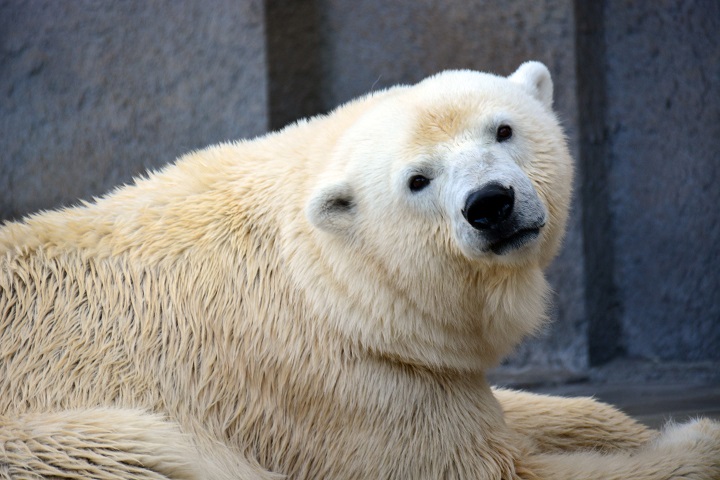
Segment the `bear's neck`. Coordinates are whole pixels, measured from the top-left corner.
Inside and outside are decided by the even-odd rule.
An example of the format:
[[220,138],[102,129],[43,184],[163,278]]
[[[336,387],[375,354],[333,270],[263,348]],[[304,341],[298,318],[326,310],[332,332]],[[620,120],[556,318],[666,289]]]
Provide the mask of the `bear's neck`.
[[[491,272],[480,268],[473,270],[466,268],[465,278],[435,278],[414,286],[410,280],[404,286],[398,277],[387,273],[369,258],[349,258],[344,248],[331,242],[308,242],[315,234],[309,232],[292,240],[293,247],[285,255],[289,271],[297,286],[304,292],[308,304],[319,321],[338,332],[352,348],[413,365],[467,371],[483,371],[494,366],[525,336],[533,332],[543,323],[546,300],[548,287],[540,268],[498,268]],[[447,268],[439,270],[454,271],[459,269]]]

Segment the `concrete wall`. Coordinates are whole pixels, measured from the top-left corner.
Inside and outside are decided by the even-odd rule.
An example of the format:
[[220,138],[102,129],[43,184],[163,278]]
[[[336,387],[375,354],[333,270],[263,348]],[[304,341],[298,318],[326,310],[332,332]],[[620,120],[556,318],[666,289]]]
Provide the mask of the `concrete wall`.
[[219,0],[211,11],[203,0],[177,2],[169,0],[113,2],[34,0],[1,0],[0,9],[0,218],[14,218],[31,211],[67,204],[102,193],[147,169],[164,165],[183,152],[215,142],[263,133],[267,126],[267,109],[263,5],[261,0]]
[[720,34],[720,1],[657,1],[649,8],[641,2],[612,0],[607,2],[605,15],[607,111],[610,199],[613,209],[614,272],[618,295],[617,302],[622,306],[620,347],[630,356],[664,360],[720,360]]
[[619,356],[662,361],[720,361],[720,240],[718,166],[720,147],[720,47],[720,4],[713,1],[660,1],[651,3],[627,1],[578,2],[576,8],[582,166],[584,236],[586,271],[586,300],[590,362],[597,365]]
[[188,1],[75,2],[0,0],[0,220],[102,193],[141,172],[164,164],[186,151],[226,139],[250,137],[308,115],[323,112],[361,93],[399,83],[409,83],[446,68],[472,68],[507,74],[528,58],[547,63],[555,79],[555,104],[568,131],[571,147],[579,165],[572,217],[563,252],[548,272],[555,291],[554,324],[543,336],[523,344],[508,365],[577,370],[624,355],[677,361],[720,360],[720,223],[714,207],[718,205],[717,164],[720,121],[717,92],[720,85],[719,4],[713,0],[644,2],[556,0],[494,2],[487,0],[402,0]]

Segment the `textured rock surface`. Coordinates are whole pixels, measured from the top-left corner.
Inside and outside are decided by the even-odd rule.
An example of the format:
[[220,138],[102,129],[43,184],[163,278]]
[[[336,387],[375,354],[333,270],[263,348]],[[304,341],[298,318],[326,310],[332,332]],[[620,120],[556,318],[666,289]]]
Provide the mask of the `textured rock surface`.
[[622,313],[622,345],[629,356],[663,360],[720,360],[720,223],[718,213],[720,202],[720,39],[720,3],[711,1],[679,2],[654,2],[652,8],[640,2],[608,1],[605,14],[605,30],[607,49],[607,119],[611,198],[615,247],[614,270]]
[[264,133],[267,124],[263,2],[254,0],[216,2],[211,10],[201,1],[58,2],[53,0],[29,1],[5,0],[0,6],[0,218],[14,218],[30,211],[74,203],[77,199],[98,195],[140,173],[173,160],[178,155],[214,142]]

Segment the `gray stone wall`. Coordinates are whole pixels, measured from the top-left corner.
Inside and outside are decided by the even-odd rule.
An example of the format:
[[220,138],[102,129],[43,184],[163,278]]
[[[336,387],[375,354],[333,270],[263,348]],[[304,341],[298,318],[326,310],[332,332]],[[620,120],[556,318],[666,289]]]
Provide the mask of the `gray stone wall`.
[[606,85],[610,199],[613,214],[614,272],[618,295],[617,302],[622,306],[620,347],[628,356],[661,360],[689,361],[720,360],[720,37],[720,1],[657,1],[650,8],[642,2],[613,0],[607,2],[605,17],[605,36],[607,48]]
[[586,273],[586,298],[590,364],[600,364],[621,356],[654,361],[692,362],[720,360],[720,243],[718,168],[720,145],[720,41],[720,4],[713,1],[677,1],[639,2],[615,0],[588,2],[576,1],[576,8],[581,140],[581,180],[584,189],[583,208]]
[[215,142],[260,134],[267,128],[265,49],[263,6],[261,0],[218,0],[210,10],[202,0],[106,1],[4,0],[0,1],[0,213],[0,218],[14,218],[32,211],[64,205],[102,193],[144,171],[164,165],[185,152]]
[[326,111],[355,96],[396,83],[410,83],[446,68],[469,68],[509,74],[524,60],[539,59],[548,65],[555,80],[555,105],[567,129],[578,170],[572,216],[563,251],[548,273],[555,291],[552,324],[544,334],[523,344],[508,362],[508,366],[578,371],[620,356],[675,361],[719,361],[720,353],[720,239],[718,171],[720,116],[717,92],[720,86],[720,4],[712,0],[641,2],[613,0],[553,0],[493,2],[489,0],[319,0],[115,1],[0,0],[0,221],[98,195],[144,171],[164,165],[184,152],[220,141],[254,136],[301,118]]

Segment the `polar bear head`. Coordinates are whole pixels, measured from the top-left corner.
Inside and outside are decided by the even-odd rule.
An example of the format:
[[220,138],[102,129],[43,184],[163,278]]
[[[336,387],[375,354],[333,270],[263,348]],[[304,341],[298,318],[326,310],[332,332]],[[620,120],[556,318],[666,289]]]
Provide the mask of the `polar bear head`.
[[[367,328],[386,328],[383,338],[400,343],[418,340],[414,353],[399,353],[394,345],[388,348],[405,359],[422,350],[432,352],[430,344],[454,329],[469,337],[476,333],[483,364],[503,353],[543,318],[545,283],[540,272],[555,255],[566,224],[572,177],[572,164],[562,130],[552,108],[553,85],[549,72],[540,62],[527,62],[508,78],[471,71],[447,71],[409,87],[397,87],[360,101],[368,104],[339,138],[307,202],[305,211],[336,277],[357,305],[367,301],[364,317],[345,321],[362,336]],[[430,356],[453,357],[449,351],[437,351]],[[383,351],[387,346],[372,346]]]

